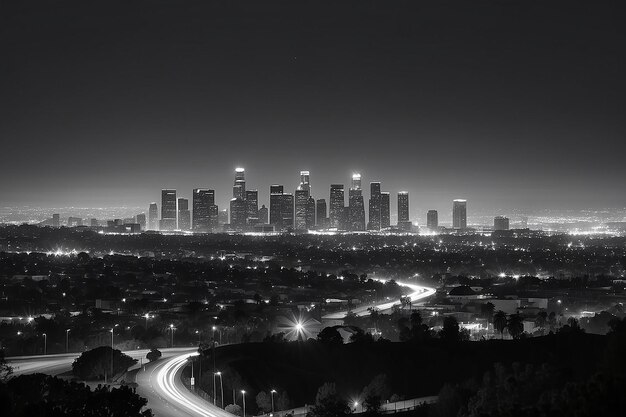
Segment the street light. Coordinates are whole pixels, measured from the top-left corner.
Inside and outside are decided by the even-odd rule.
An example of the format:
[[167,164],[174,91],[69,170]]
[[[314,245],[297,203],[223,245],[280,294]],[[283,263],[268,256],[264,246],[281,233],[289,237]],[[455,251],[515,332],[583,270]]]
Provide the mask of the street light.
[[169,329],[170,327],[171,335],[171,347],[173,348],[174,345],[174,341],[173,336],[175,328],[173,324],[170,324]]
[[44,355],[48,354],[47,353],[47,334],[45,333],[43,333],[44,341]]
[[246,413],[245,412],[245,395],[246,391],[245,390],[241,390],[243,402],[243,417],[245,417]]
[[271,397],[271,408],[273,414],[274,412],[274,395],[277,391],[273,389],[270,391]]
[[[215,372],[214,377],[214,379],[216,374],[220,379],[220,384],[221,400],[220,405],[221,403],[221,408],[224,408],[223,385],[222,377],[222,373],[219,371]],[[215,381],[214,384],[215,386]]]
[[147,331],[148,325],[148,320],[150,317],[149,313],[147,313],[144,315],[145,321],[145,327]]
[[69,349],[68,350],[69,346],[69,335],[70,329],[66,329],[66,353],[68,353]]

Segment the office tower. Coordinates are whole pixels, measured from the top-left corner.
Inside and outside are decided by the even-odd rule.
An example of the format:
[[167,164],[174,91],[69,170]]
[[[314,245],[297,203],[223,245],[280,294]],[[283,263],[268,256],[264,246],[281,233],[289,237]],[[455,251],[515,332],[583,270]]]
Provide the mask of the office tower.
[[245,199],[245,168],[235,168],[235,178],[233,188],[233,198]]
[[293,229],[294,225],[294,197],[291,193],[286,193],[282,195],[282,204],[281,208],[282,220],[282,230],[286,230]]
[[188,199],[184,198],[178,198],[178,229],[187,231],[191,229],[191,214],[189,208],[189,203]]
[[311,230],[315,228],[316,214],[315,212],[316,208],[316,203],[314,198],[313,197],[309,197],[307,201],[306,212],[306,228],[307,230]]
[[381,228],[390,228],[390,196],[389,192],[381,192]]
[[[98,220],[94,218],[91,218],[90,221],[90,227],[99,227]],[[145,230],[145,214],[143,214],[143,227]],[[137,217],[141,216],[142,215],[137,215]]]
[[301,189],[306,190],[309,194],[310,196],[310,172],[308,171],[300,171],[300,183],[298,188]]
[[365,218],[364,203],[361,186],[361,175],[357,173],[352,175],[352,184],[349,190],[349,207],[348,211],[349,229],[353,231],[361,231],[365,230]]
[[398,200],[398,208],[397,206],[398,214],[398,223],[405,222],[409,222],[409,196],[408,192],[404,191],[400,191],[397,196]]
[[176,229],[177,227],[176,190],[168,189],[164,189],[162,192],[162,201],[161,210],[160,231],[171,231]]
[[509,222],[510,224],[509,218],[508,218],[504,216],[496,216],[494,219],[494,230],[498,231],[509,230]]
[[438,229],[438,214],[437,210],[429,210],[427,213],[427,228],[431,230],[435,230]]
[[259,209],[259,223],[264,224],[268,224],[269,218],[269,213],[268,209],[265,205],[261,205],[263,206]]
[[453,202],[453,229],[467,229],[467,203],[465,199],[454,199]]
[[369,220],[367,228],[369,230],[380,230],[381,226],[381,182],[371,182],[370,185],[369,215]]
[[240,198],[233,198],[230,202],[230,226],[231,230],[244,231],[246,226],[246,220],[247,210],[245,200]]
[[218,211],[218,228],[228,223],[228,219],[229,217],[228,209],[224,209],[220,211]]
[[309,198],[309,194],[308,190],[302,189],[299,186],[295,193],[295,230],[307,230],[307,224],[306,220],[307,210],[307,206]]
[[[145,213],[140,213],[135,216],[135,223],[139,225],[141,231],[147,230],[146,229],[146,217]],[[92,226],[94,226],[94,220],[97,227],[97,223],[96,219],[92,219]]]
[[255,224],[259,222],[258,192],[257,190],[246,190],[245,198],[246,204],[246,217],[247,215],[246,224]]
[[57,228],[61,227],[60,226],[60,215],[58,214],[53,214],[52,219],[52,227]]
[[[214,205],[209,206],[209,213],[208,232],[215,232],[219,229],[220,221],[220,214],[221,214],[217,205],[213,204]],[[225,221],[222,224],[224,224],[228,218],[228,214],[227,210],[224,210],[223,220]]]
[[330,205],[329,209],[330,227],[339,229],[343,228],[344,224],[343,220],[344,214],[344,184],[331,184],[330,189]]
[[135,224],[135,218],[133,217],[129,218],[126,218],[124,219],[122,224]]
[[156,202],[154,202],[150,204],[148,214],[148,230],[152,230],[154,231],[159,230],[158,226],[159,224],[158,211],[158,207]]
[[270,196],[269,219],[269,223],[275,226],[275,230],[281,230],[282,226],[282,216],[283,194],[284,190],[282,185],[270,185]]
[[215,202],[215,194],[214,190],[197,188],[192,190],[192,227],[194,231],[201,232],[208,232],[211,230],[210,223],[210,216],[211,206],[214,206]]
[[328,226],[327,221],[328,223],[327,216],[327,204],[325,199],[318,199],[316,203],[316,225],[318,229],[327,228]]

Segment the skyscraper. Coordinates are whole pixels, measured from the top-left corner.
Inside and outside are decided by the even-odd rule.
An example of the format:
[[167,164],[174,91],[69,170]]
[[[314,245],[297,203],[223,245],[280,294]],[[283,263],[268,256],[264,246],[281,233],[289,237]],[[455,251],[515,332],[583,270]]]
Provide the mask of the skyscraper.
[[293,229],[294,225],[294,196],[290,193],[286,193],[282,195],[282,204],[281,208],[282,220],[282,230],[286,230]]
[[510,224],[509,218],[508,218],[504,216],[496,216],[494,219],[494,230],[499,231],[509,230],[509,222]]
[[310,193],[311,189],[310,188],[310,172],[308,171],[300,171],[300,183],[299,188],[305,190]]
[[235,178],[233,188],[233,198],[245,199],[246,184],[245,183],[245,168],[235,168]]
[[330,205],[329,209],[330,227],[340,229],[344,227],[343,221],[344,213],[344,184],[331,184],[330,189]]
[[381,228],[390,228],[390,196],[389,192],[381,192]]
[[259,218],[258,195],[258,190],[246,190],[246,217],[247,215],[246,223],[251,225],[259,223]]
[[454,199],[453,202],[453,229],[467,229],[467,203],[465,199]]
[[429,210],[427,213],[427,228],[434,231],[438,229],[438,214],[437,210]]
[[53,214],[52,221],[52,227],[57,228],[61,227],[60,226],[60,215],[58,214]]
[[309,192],[306,190],[299,187],[295,192],[295,229],[300,231],[307,230],[306,217],[307,211],[307,207],[309,196]]
[[325,199],[318,199],[316,203],[316,224],[317,228],[322,229],[328,227],[327,208],[327,204]]
[[265,205],[261,205],[263,206],[259,209],[259,223],[264,224],[268,224],[269,218],[269,213],[268,209]]
[[316,205],[315,199],[313,197],[309,197],[307,201],[306,208],[306,217],[305,215],[306,221],[305,220],[306,226],[306,230],[311,230],[315,228],[315,223],[316,219],[315,215]]
[[[135,216],[135,222],[137,225],[138,223],[141,230],[142,231],[146,230],[146,217],[145,213],[140,213]],[[97,220],[95,219],[91,219],[91,226],[93,227],[97,227]]]
[[160,223],[160,231],[171,231],[177,229],[177,209],[176,190],[170,189],[163,189],[162,192],[161,218]]
[[367,228],[369,230],[380,230],[381,226],[381,182],[371,182],[370,185],[369,215],[369,220]]
[[201,232],[207,232],[211,231],[210,222],[210,214],[211,206],[214,206],[215,202],[215,190],[195,188],[192,193],[192,206],[193,210],[192,217],[193,222],[192,226],[194,231]]
[[246,220],[247,210],[245,200],[241,198],[232,198],[230,202],[230,226],[231,230],[240,231],[244,231],[246,227]]
[[405,191],[400,191],[397,196],[398,200],[397,211],[398,209],[398,228],[405,231],[410,231],[412,225],[409,219],[409,193]]
[[178,229],[181,230],[186,230],[184,231],[190,230],[191,226],[191,214],[189,210],[189,203],[188,199],[184,198],[178,198]]
[[349,190],[349,210],[348,214],[349,220],[349,229],[353,231],[361,231],[365,230],[365,218],[364,203],[361,186],[361,175],[357,173],[352,175],[352,184]]
[[282,185],[275,185],[270,185],[270,199],[269,216],[269,220],[270,224],[274,225],[277,231],[282,229],[282,216],[283,194],[284,190]]
[[158,212],[158,207],[156,202],[154,202],[150,204],[148,214],[148,230],[152,230],[155,231],[159,229],[158,227],[159,223]]

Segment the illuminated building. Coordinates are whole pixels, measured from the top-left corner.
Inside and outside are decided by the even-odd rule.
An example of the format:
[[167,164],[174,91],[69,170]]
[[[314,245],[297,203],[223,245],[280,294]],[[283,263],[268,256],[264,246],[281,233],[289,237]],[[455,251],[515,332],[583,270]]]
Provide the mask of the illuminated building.
[[409,219],[409,193],[405,191],[400,191],[397,196],[398,202],[397,206],[398,216],[398,229],[405,231],[410,231],[412,225]]
[[305,190],[310,193],[311,189],[310,188],[310,172],[308,171],[300,171],[300,183],[299,188]]
[[233,198],[230,202],[230,226],[231,230],[244,231],[246,226],[246,220],[247,212],[246,203],[244,199],[238,198]]
[[315,228],[316,218],[316,203],[314,198],[313,197],[309,197],[307,201],[306,210],[306,217],[305,215],[306,221],[306,228],[307,230],[311,230]]
[[330,187],[330,205],[329,209],[330,227],[339,229],[343,228],[344,224],[344,184],[332,184]]
[[291,193],[286,193],[282,195],[282,204],[281,208],[282,222],[282,230],[286,230],[293,229],[294,225],[294,197]]
[[246,224],[255,224],[259,222],[258,194],[258,190],[246,190],[245,198],[246,204],[246,217],[247,215]]
[[453,202],[453,229],[467,229],[467,203],[465,199],[454,199]]
[[307,211],[307,207],[309,196],[308,190],[302,189],[299,186],[295,193],[295,230],[307,230],[306,217]]
[[[91,218],[90,221],[90,227],[98,227],[99,225],[98,220],[95,218]],[[140,214],[136,216],[137,218],[137,223],[139,223],[139,216],[143,216],[143,229],[145,230],[146,223],[145,225],[146,219],[145,214]]]
[[[208,231],[213,232],[218,230],[220,224],[226,224],[228,218],[228,214],[227,210],[219,211],[218,205],[212,204],[214,205],[209,206],[209,216]],[[220,223],[220,215],[222,215],[222,222]]]
[[269,219],[269,223],[275,226],[275,230],[281,230],[282,226],[282,216],[283,194],[284,190],[282,185],[270,185],[270,196]]
[[381,192],[381,228],[390,228],[390,196],[389,192]]
[[215,190],[195,188],[192,192],[192,227],[194,231],[201,232],[208,232],[212,230],[210,223],[210,215],[211,207],[215,205]]
[[233,198],[245,199],[246,195],[245,180],[245,168],[235,168],[235,178],[233,188]]
[[509,230],[509,222],[510,224],[509,218],[508,218],[504,216],[496,216],[494,219],[494,230],[499,231],[505,230]]
[[158,225],[159,221],[158,214],[158,207],[156,202],[154,202],[149,205],[148,218],[148,230],[152,230],[154,231],[158,230]]
[[268,224],[269,218],[269,213],[268,209],[265,205],[261,205],[263,206],[259,209],[259,223],[264,224]]
[[318,199],[316,203],[316,226],[321,229],[322,228],[328,228],[327,208],[327,204],[325,199]]
[[[146,230],[146,217],[145,213],[140,213],[142,214],[137,214],[135,217],[135,223],[138,224],[141,230]],[[97,220],[95,219],[91,219],[91,223],[92,227],[97,227],[98,225]]]
[[349,190],[349,202],[348,211],[349,229],[353,231],[361,231],[365,230],[365,216],[364,203],[361,186],[361,175],[357,173],[352,175],[352,184]]
[[52,219],[52,227],[57,228],[61,227],[60,226],[60,215],[58,214],[53,214]]
[[176,190],[168,189],[163,189],[162,192],[161,217],[159,230],[163,231],[171,231],[177,228]]
[[427,228],[431,230],[436,230],[438,227],[438,214],[437,210],[429,210],[427,213]]
[[221,226],[222,226],[228,223],[229,214],[228,213],[228,209],[224,209],[218,212],[218,227]]
[[189,208],[189,203],[188,199],[184,198],[178,198],[178,230],[191,230],[191,214]]
[[381,182],[371,182],[370,185],[369,215],[369,221],[367,227],[368,230],[380,230],[381,226]]

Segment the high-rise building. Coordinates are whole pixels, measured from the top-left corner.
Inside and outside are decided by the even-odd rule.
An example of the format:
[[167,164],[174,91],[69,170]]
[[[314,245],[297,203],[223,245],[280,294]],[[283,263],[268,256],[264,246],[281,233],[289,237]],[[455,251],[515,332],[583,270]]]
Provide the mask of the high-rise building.
[[159,225],[158,208],[157,204],[156,202],[152,202],[149,207],[148,216],[148,230],[150,230],[154,231],[159,230],[158,225]]
[[265,205],[261,205],[263,206],[259,209],[259,223],[264,224],[268,224],[269,218],[269,213],[268,209]]
[[177,207],[176,190],[170,189],[163,189],[162,192],[161,217],[159,230],[164,231],[171,231],[177,229]]
[[191,229],[191,214],[189,208],[189,203],[188,199],[184,198],[178,198],[178,229],[187,231]]
[[228,209],[225,209],[218,211],[218,228],[221,226],[223,226],[228,223],[229,217]]
[[[140,217],[138,216],[143,216],[143,224],[142,229],[145,230],[146,222],[146,218],[145,214],[140,214],[136,216],[137,222],[138,224]],[[90,227],[98,227],[99,225],[98,220],[95,218],[91,218],[90,221]]]
[[465,199],[454,199],[453,202],[453,229],[467,229],[467,203]]
[[315,215],[316,205],[315,199],[313,197],[309,197],[307,201],[305,221],[307,230],[311,230],[315,228],[315,223],[316,219]]
[[310,194],[311,189],[310,186],[310,172],[308,171],[300,171],[300,181],[299,188],[305,190]]
[[349,190],[349,209],[348,213],[349,223],[349,229],[353,231],[361,231],[365,230],[365,216],[364,203],[361,186],[361,174],[355,173],[352,177],[352,184]]
[[230,229],[238,231],[244,231],[246,227],[246,223],[247,209],[245,200],[241,198],[233,198],[230,202]]
[[[146,217],[145,213],[140,213],[135,216],[135,223],[139,225],[141,231],[147,230],[146,229]],[[91,219],[91,226],[93,227],[97,227],[98,223],[96,219]]]
[[283,195],[284,189],[282,185],[275,185],[270,185],[270,196],[269,219],[269,223],[275,226],[275,230],[282,230],[282,217]]
[[335,228],[342,229],[344,226],[344,203],[345,205],[344,196],[344,184],[331,184],[330,189],[330,205],[329,209],[330,227]]
[[371,182],[370,185],[369,215],[369,221],[367,227],[368,230],[380,230],[381,226],[381,182]]
[[61,227],[60,226],[60,215],[58,214],[53,214],[52,221],[52,227],[57,228]]
[[246,186],[245,181],[245,168],[235,168],[235,178],[233,188],[233,198],[245,199]]
[[398,208],[397,206],[398,214],[398,225],[402,222],[409,222],[409,193],[405,191],[400,191],[397,196],[398,200]]
[[325,199],[318,199],[316,203],[316,224],[317,228],[322,229],[328,227],[327,208],[327,204]]
[[294,198],[293,194],[289,193],[282,194],[282,204],[281,208],[282,218],[282,230],[286,230],[293,229],[294,225]]
[[307,224],[306,220],[307,210],[307,206],[309,198],[309,191],[298,187],[295,192],[295,229],[300,231],[307,230]]
[[438,229],[438,214],[437,210],[429,210],[427,213],[427,228],[434,231]]
[[218,231],[220,224],[225,224],[228,218],[228,211],[223,209],[222,222],[220,223],[220,214],[222,214],[219,210],[218,205],[212,204],[214,205],[209,206],[209,215],[208,232],[214,232]]
[[390,196],[389,192],[381,192],[381,229],[390,228]]
[[210,216],[211,206],[215,205],[215,190],[195,188],[192,193],[192,206],[193,210],[192,215],[192,227],[194,231],[201,232],[207,232],[211,231],[210,222]]
[[246,222],[251,225],[259,223],[259,218],[258,195],[258,190],[246,190],[246,213],[247,217]]
[[509,218],[508,218],[504,216],[496,216],[494,219],[494,230],[498,231],[509,230],[509,222],[510,224]]

